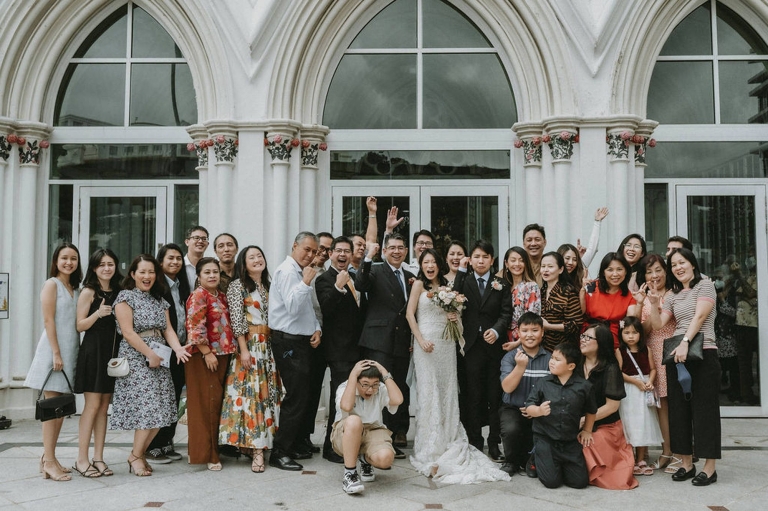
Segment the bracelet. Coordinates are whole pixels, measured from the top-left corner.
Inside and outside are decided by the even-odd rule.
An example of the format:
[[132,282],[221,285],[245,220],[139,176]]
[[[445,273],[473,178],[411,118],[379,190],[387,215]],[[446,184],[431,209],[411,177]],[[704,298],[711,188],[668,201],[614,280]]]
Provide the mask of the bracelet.
[[369,215],[368,218],[376,218],[376,215]]

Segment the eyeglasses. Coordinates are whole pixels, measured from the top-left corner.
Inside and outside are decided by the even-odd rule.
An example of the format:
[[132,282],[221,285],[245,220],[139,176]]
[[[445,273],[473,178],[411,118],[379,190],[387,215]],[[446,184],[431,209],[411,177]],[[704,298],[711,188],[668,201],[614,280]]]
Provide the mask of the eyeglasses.
[[428,248],[433,248],[433,243],[430,241],[419,241],[415,242],[415,244],[416,246]]
[[628,243],[623,246],[628,249],[638,250],[642,250],[642,246],[638,244],[634,244]]
[[587,340],[592,340],[597,341],[597,338],[586,334],[586,333],[580,335],[580,340],[586,341]]
[[379,388],[379,384],[374,385],[364,384],[360,383],[359,385],[364,391],[373,390],[374,393],[378,392]]
[[348,249],[341,249],[337,248],[333,250],[334,253],[339,254],[351,254],[352,252],[352,250]]
[[208,242],[209,238],[206,236],[191,236],[186,239],[190,240],[194,240],[196,242],[200,242],[200,241],[204,242]]
[[326,247],[320,246],[317,251],[319,254],[322,253],[328,253],[331,251],[330,247]]

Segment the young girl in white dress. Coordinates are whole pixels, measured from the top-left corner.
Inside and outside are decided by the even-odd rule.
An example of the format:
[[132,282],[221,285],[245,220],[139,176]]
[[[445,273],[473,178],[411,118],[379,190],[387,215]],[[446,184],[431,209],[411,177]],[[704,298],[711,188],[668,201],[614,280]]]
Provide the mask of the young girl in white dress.
[[636,448],[634,475],[653,475],[653,468],[646,463],[649,445],[660,445],[662,441],[657,412],[658,399],[653,393],[657,370],[651,353],[645,342],[645,334],[639,318],[627,315],[620,323],[619,344],[616,355],[623,374],[626,397],[620,401],[620,414],[627,442]]

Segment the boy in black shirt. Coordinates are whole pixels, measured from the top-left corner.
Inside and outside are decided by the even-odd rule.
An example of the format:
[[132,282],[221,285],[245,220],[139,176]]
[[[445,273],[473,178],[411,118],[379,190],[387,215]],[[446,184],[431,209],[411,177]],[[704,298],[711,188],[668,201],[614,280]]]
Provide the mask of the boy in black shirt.
[[[592,434],[597,408],[591,384],[580,375],[573,373],[581,356],[578,346],[568,343],[561,343],[554,349],[549,363],[550,375],[540,379],[526,401],[526,412],[533,420],[535,463],[540,481],[548,488],[556,488],[564,484],[573,488],[585,488],[589,482],[588,473],[581,446],[589,446],[592,441]],[[580,431],[581,416],[585,417],[584,424]]]

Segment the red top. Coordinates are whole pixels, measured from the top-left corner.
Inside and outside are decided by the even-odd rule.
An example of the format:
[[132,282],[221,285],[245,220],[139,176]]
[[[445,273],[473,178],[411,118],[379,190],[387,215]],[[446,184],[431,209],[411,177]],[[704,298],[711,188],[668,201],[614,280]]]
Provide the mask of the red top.
[[[650,373],[650,364],[648,354],[648,349],[632,353],[632,356],[642,372],[647,377]],[[629,376],[637,375],[637,369],[628,354],[627,349],[620,349],[620,353],[622,357],[622,372]]]
[[[225,294],[221,292],[213,295],[202,287],[197,287],[187,299],[187,316],[186,323],[188,344],[195,346],[205,343],[217,356],[234,353],[237,346],[232,332],[230,318]],[[189,351],[193,353],[200,350],[193,346]]]
[[587,293],[585,296],[586,303],[585,320],[585,327],[590,321],[590,319],[608,322],[612,333],[614,337],[614,349],[618,348],[619,321],[626,317],[628,308],[636,303],[631,293],[628,292],[626,296],[622,296],[620,291],[613,294],[602,293],[598,287],[592,294]]

